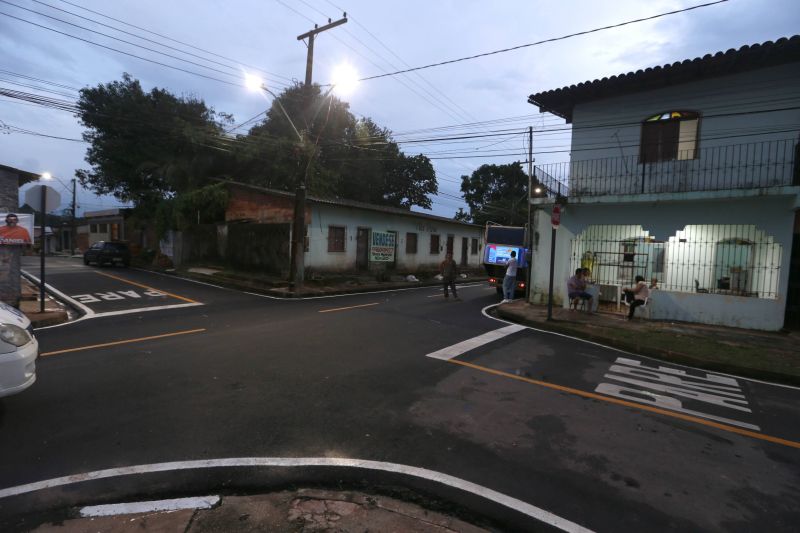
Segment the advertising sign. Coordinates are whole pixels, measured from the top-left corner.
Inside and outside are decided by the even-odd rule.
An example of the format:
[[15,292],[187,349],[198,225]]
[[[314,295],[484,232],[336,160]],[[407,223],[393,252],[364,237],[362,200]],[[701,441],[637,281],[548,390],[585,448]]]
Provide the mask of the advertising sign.
[[0,246],[12,246],[29,245],[33,243],[34,227],[34,215],[28,214],[0,213]]
[[382,232],[372,231],[370,243],[370,261],[375,262],[395,262],[396,234],[392,232]]
[[512,251],[516,252],[516,257],[519,266],[523,266],[524,256],[521,252],[525,249],[521,247],[494,244],[486,244],[486,263],[498,265],[506,265],[510,259]]

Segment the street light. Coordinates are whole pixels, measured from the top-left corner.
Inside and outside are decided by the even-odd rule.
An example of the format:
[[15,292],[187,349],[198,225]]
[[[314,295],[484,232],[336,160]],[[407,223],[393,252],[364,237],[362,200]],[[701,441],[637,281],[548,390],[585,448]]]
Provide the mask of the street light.
[[41,180],[42,179],[47,180],[52,180],[53,178],[52,174],[49,172],[45,172],[40,175]]

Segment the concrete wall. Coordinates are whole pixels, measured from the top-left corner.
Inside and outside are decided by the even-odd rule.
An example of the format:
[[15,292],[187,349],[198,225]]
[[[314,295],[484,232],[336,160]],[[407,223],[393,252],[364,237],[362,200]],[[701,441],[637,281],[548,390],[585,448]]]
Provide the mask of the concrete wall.
[[[401,272],[414,272],[420,269],[435,269],[444,258],[448,234],[454,236],[453,258],[460,264],[463,236],[468,238],[467,262],[469,267],[480,268],[483,249],[482,236],[483,228],[445,221],[428,220],[412,216],[320,204],[314,204],[312,208],[312,221],[308,229],[309,243],[309,250],[306,254],[306,266],[324,271],[342,271],[355,270],[356,266],[357,238],[358,228],[368,228],[375,231],[397,231],[396,269]],[[345,252],[328,252],[328,226],[345,226]],[[406,254],[406,241],[408,232],[417,234],[417,254]],[[430,254],[431,235],[440,235],[440,244],[437,253]],[[471,239],[478,239],[478,249],[476,255],[471,252]]]
[[[646,175],[655,175],[644,183],[650,193],[666,190],[696,190],[699,182],[709,185],[730,182],[732,187],[745,187],[766,181],[778,184],[792,184],[792,165],[779,163],[792,155],[791,146],[797,141],[800,130],[800,109],[765,112],[759,111],[794,106],[791,99],[800,93],[800,69],[796,63],[631,94],[580,104],[574,108],[570,173],[570,187],[575,193],[584,190],[624,193],[623,187],[632,183],[620,177],[629,174],[638,184],[644,167],[637,162],[640,146],[642,121],[655,114],[670,111],[694,111],[700,113],[698,159],[645,165]],[[729,169],[724,175],[708,172],[709,167]],[[773,142],[763,151],[751,144]],[[765,164],[746,167],[740,163],[745,160]],[[752,145],[738,150],[731,145]],[[585,162],[607,158],[606,162]],[[713,154],[703,152],[714,148]],[[778,139],[790,142],[778,144]]]
[[[647,203],[567,205],[563,210],[560,228],[557,232],[554,292],[554,304],[567,306],[566,282],[572,272],[572,241],[588,229],[604,225],[617,225],[630,228],[632,234],[647,235],[675,247],[687,228],[691,232],[708,231],[707,225],[726,225],[738,228],[750,238],[758,235],[769,247],[754,253],[756,260],[775,265],[777,269],[772,279],[753,279],[755,289],[762,293],[774,290],[774,297],[743,297],[661,291],[651,310],[651,318],[675,319],[757,329],[776,330],[782,328],[786,303],[794,220],[797,200],[796,196],[766,196],[751,198],[651,204]],[[535,228],[539,235],[531,272],[531,302],[546,303],[549,278],[550,223],[549,209],[536,211]],[[713,287],[713,273],[697,273],[702,284]],[[709,298],[698,305],[694,298]]]

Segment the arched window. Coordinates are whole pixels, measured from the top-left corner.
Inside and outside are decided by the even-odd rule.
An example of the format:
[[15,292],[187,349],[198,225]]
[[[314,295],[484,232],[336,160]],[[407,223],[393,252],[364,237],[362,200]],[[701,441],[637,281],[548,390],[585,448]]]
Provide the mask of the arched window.
[[640,163],[650,163],[664,161],[696,159],[697,155],[698,134],[700,114],[692,111],[671,111],[651,116],[644,120],[642,124],[640,155]]

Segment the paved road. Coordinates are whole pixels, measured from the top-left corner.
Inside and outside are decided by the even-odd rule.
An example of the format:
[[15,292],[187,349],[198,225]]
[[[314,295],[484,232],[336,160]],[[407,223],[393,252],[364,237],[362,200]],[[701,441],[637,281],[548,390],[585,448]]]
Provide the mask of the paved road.
[[[22,394],[5,399],[0,406],[0,488],[110,468],[166,462],[251,457],[360,459],[422,468],[464,479],[593,530],[792,531],[800,521],[800,391],[661,363],[560,336],[513,327],[483,315],[480,310],[497,302],[494,290],[481,285],[461,288],[462,302],[446,301],[436,288],[292,301],[278,300],[131,269],[97,269],[72,260],[51,259],[47,282],[87,307],[87,317],[74,323],[37,331],[42,352],[36,385]],[[255,468],[238,468],[219,476],[188,471],[167,476],[129,476],[104,485],[80,483],[46,495],[53,501],[85,501],[93,498],[193,493],[213,483],[252,490],[265,480]],[[499,526],[533,528],[529,514],[501,507]],[[0,515],[44,497],[37,494],[0,499]],[[360,469],[356,478],[379,482]],[[415,489],[436,492],[423,484]]]

